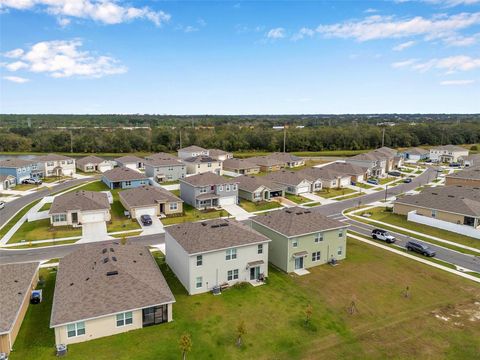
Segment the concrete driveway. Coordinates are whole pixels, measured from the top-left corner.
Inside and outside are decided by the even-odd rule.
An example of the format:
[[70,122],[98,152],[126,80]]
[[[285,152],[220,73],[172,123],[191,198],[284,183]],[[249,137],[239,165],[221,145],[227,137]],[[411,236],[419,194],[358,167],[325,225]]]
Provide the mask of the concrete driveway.
[[224,205],[222,206],[224,210],[225,210],[232,216],[237,220],[242,221],[240,220],[245,220],[253,216],[253,215],[245,210],[239,206],[235,204],[231,204],[229,205]]
[[164,233],[164,227],[160,220],[155,216],[151,216],[152,220],[152,225],[148,225],[148,226],[143,225],[139,216],[138,218],[137,216],[137,220],[141,227],[143,231],[140,235],[149,235],[161,233]]
[[82,224],[82,237],[78,242],[84,243],[88,242],[103,241],[109,239],[113,239],[107,233],[107,227],[105,221],[96,222],[86,223]]

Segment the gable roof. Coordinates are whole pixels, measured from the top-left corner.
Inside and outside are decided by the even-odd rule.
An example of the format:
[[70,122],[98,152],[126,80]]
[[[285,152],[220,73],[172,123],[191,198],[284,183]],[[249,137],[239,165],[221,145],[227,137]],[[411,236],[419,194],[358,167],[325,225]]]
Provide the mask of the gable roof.
[[184,162],[183,164],[178,158],[170,157],[160,158],[162,157],[156,157],[154,158],[150,158],[145,160],[145,166],[159,167],[164,166],[184,166]]
[[70,192],[55,197],[48,214],[58,214],[73,210],[88,211],[110,209],[110,205],[108,200],[108,196],[104,193],[100,192],[81,190]]
[[0,167],[15,168],[30,166],[37,163],[37,161],[35,160],[28,160],[17,158],[9,158],[11,159],[7,159],[0,161]]
[[226,159],[223,163],[223,168],[226,169],[242,170],[255,168],[257,169],[261,168],[257,165],[253,163],[247,159],[243,159],[233,158],[231,159]]
[[424,155],[429,154],[429,150],[423,149],[424,148],[415,147],[411,147],[413,148],[409,148],[405,150],[404,149],[404,153],[406,153],[416,155]]
[[273,211],[251,218],[252,221],[265,226],[287,237],[293,237],[316,232],[320,232],[335,229],[344,228],[348,227],[348,225],[337,220],[332,219],[311,210],[298,207],[289,208]]
[[480,187],[473,187],[453,185],[451,186],[437,187],[424,189],[422,192],[416,195],[406,195],[396,200],[394,204],[403,204],[448,212],[476,217],[480,216]]
[[338,172],[338,171],[331,169],[323,167],[318,168],[314,167],[312,168],[308,168],[300,170],[299,173],[313,181],[320,179],[322,181],[330,181],[335,180],[340,177],[346,177],[350,176],[350,175]]
[[51,316],[50,328],[68,323],[151,306],[174,302],[174,297],[158,266],[147,247],[134,244],[120,245],[116,243],[96,243],[82,245],[72,252],[60,259],[56,280]]
[[311,179],[299,171],[297,172],[295,171],[281,170],[276,172],[272,172],[265,176],[265,178],[274,182],[281,184],[296,186],[306,180],[307,181],[311,182]]
[[119,192],[119,196],[125,203],[129,207],[135,207],[142,206],[155,205],[161,202],[184,202],[180,198],[176,196],[171,192],[156,186],[145,185],[135,188],[122,191]]
[[169,153],[163,152],[159,152],[157,153],[152,154],[145,156],[146,161],[147,160],[166,159],[171,159],[180,160],[174,155]]
[[458,152],[463,151],[461,152],[467,151],[469,150],[462,147],[461,147],[449,144],[450,145],[445,145],[434,147],[430,150],[443,150],[447,151]]
[[0,174],[0,181],[4,181],[8,179],[15,179],[15,176],[12,175]]
[[367,170],[367,168],[359,166],[354,164],[343,162],[336,162],[328,164],[327,164],[319,168],[321,169],[332,170],[330,171],[336,172],[340,174],[347,175],[364,175]]
[[480,180],[480,165],[476,165],[471,167],[466,168],[463,170],[452,174],[446,175],[446,178],[463,179],[476,180]]
[[207,252],[229,248],[270,241],[267,237],[259,233],[242,223],[232,219],[216,219],[206,221],[191,223],[184,223],[166,227],[165,231],[170,234],[185,251],[189,254],[193,254]]
[[103,174],[104,177],[113,182],[119,181],[142,180],[147,180],[148,178],[143,174],[135,170],[129,168],[123,167],[119,167],[112,169],[105,172]]
[[36,160],[40,162],[55,161],[60,161],[71,160],[75,160],[71,157],[57,154],[49,154],[45,155],[36,157]]
[[39,268],[39,262],[31,262],[29,263],[17,263],[0,265],[0,287],[1,291],[0,302],[0,334],[6,333],[10,332],[17,318],[26,294],[30,292],[30,285]]
[[215,159],[218,159],[219,156],[226,155],[233,155],[231,154],[233,153],[229,152],[219,149],[208,149],[209,153],[209,157],[210,156]]
[[179,179],[181,183],[185,183],[194,186],[204,186],[224,184],[233,184],[238,182],[234,179],[229,179],[216,174],[211,172],[201,173],[196,175],[190,176],[183,179]]
[[190,145],[192,146],[185,147],[178,150],[180,152],[197,152],[208,151],[208,150],[195,145]]
[[215,162],[219,161],[211,157],[206,155],[200,155],[198,156],[186,158],[183,160],[184,162],[197,163],[204,163]]
[[283,162],[297,162],[303,160],[302,158],[290,153],[275,152],[268,155],[266,156]]
[[130,155],[125,155],[127,156],[124,156],[114,159],[116,162],[124,164],[131,163],[143,163],[145,160],[139,157]]
[[105,159],[93,155],[89,155],[89,156],[84,157],[77,160],[76,163],[77,165],[82,166],[83,166],[87,164],[99,164],[106,161]]
[[243,190],[249,192],[253,192],[259,188],[262,187],[268,188],[269,190],[274,191],[284,190],[285,187],[270,180],[263,176],[255,176],[244,175],[234,178],[238,183],[239,190]]
[[252,163],[260,166],[264,166],[268,167],[273,166],[279,166],[277,165],[283,166],[285,165],[285,161],[270,157],[264,156],[259,156],[255,157],[251,157],[247,160]]

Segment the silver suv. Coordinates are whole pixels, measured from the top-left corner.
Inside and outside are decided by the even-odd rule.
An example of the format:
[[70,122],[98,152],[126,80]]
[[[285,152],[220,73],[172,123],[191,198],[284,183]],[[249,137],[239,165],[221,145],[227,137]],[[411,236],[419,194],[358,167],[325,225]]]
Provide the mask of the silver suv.
[[374,229],[372,232],[372,238],[377,240],[381,240],[386,242],[389,243],[393,243],[396,241],[395,237],[390,234],[389,233],[388,231],[380,229]]

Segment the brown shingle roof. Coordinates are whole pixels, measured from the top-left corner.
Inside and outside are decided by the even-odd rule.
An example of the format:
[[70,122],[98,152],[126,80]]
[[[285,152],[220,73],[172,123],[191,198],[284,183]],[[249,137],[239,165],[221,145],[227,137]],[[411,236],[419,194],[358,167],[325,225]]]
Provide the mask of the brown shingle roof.
[[106,161],[105,159],[95,156],[88,156],[81,158],[76,161],[76,164],[81,167],[87,164],[99,164]]
[[438,146],[431,149],[434,150],[444,150],[453,152],[468,151],[468,150],[462,147],[457,146],[453,145],[444,145],[442,146]]
[[406,153],[416,155],[422,155],[429,154],[429,150],[424,149],[416,147],[413,147],[403,151]]
[[211,172],[207,172],[199,174],[191,176],[184,179],[180,179],[180,182],[184,182],[193,186],[206,186],[211,185],[228,184],[237,183],[236,179],[228,179],[226,178]]
[[310,182],[311,180],[300,171],[296,172],[296,171],[281,170],[281,171],[269,173],[269,174],[265,176],[266,179],[280,184],[296,186],[306,180]]
[[468,179],[475,180],[480,180],[480,165],[472,167],[466,168],[463,170],[452,174],[446,175],[446,178]]
[[205,155],[201,155],[194,157],[190,157],[183,160],[184,162],[197,163],[201,163],[216,162],[218,161],[209,156]]
[[55,161],[73,160],[73,158],[67,156],[56,154],[48,154],[46,155],[37,157],[36,160],[40,162]]
[[0,167],[18,168],[23,167],[29,166],[37,163],[36,160],[26,160],[18,158],[10,158],[12,159],[7,159],[0,161]]
[[273,211],[252,218],[253,221],[269,228],[285,236],[290,237],[298,236],[306,234],[340,228],[346,228],[348,225],[337,220],[332,219],[313,211],[297,207],[293,207],[291,208]]
[[118,167],[107,171],[103,173],[103,176],[107,178],[110,181],[115,182],[119,181],[142,180],[147,180],[148,178],[143,174],[135,170],[129,168],[123,167]]
[[308,168],[300,170],[299,173],[303,176],[307,177],[308,178],[312,181],[319,179],[322,181],[331,181],[336,179],[340,177],[347,177],[350,175],[341,173],[332,169],[321,167],[319,168]]
[[84,245],[61,259],[59,263],[52,309],[50,325],[52,327],[91,318],[99,317],[120,312],[174,302],[174,297],[160,270],[147,247],[133,244],[121,245],[110,243],[102,244],[96,243]]
[[197,152],[206,151],[208,150],[195,145],[192,145],[187,147],[179,149],[178,151],[185,152]]
[[165,231],[173,237],[188,254],[193,254],[247,245],[256,243],[270,241],[267,237],[255,231],[246,225],[232,219],[215,219],[201,222],[189,223],[185,223],[167,227]]
[[350,163],[340,162],[333,162],[335,163],[328,164],[319,168],[321,169],[332,170],[330,171],[337,172],[340,176],[341,174],[346,175],[364,175],[367,170],[367,169]]
[[71,192],[61,195],[56,196],[49,211],[49,214],[54,214],[65,213],[70,210],[77,210],[86,211],[110,209],[110,205],[106,194],[101,192],[78,190],[80,191]]
[[302,158],[297,156],[293,154],[287,153],[276,152],[268,155],[266,156],[286,163],[287,162],[296,162],[302,160]]
[[124,164],[133,163],[143,163],[144,161],[145,160],[139,157],[130,155],[125,155],[127,156],[124,156],[117,158],[114,159],[116,162]]
[[233,153],[218,149],[208,149],[209,153],[209,157],[210,156],[213,158],[218,160],[218,157],[224,155],[233,155],[231,154]]
[[273,158],[265,156],[259,156],[257,157],[252,157],[248,158],[248,161],[260,166],[264,166],[268,167],[273,166],[285,166],[285,161],[280,160]]
[[259,169],[261,168],[257,165],[246,159],[241,159],[231,158],[233,159],[228,159],[223,162],[223,168],[226,170],[230,169],[235,170],[243,170],[255,168],[255,169]]
[[253,192],[259,188],[259,187],[263,186],[273,191],[284,190],[285,187],[274,182],[270,180],[263,176],[252,176],[245,175],[234,178],[238,183],[239,190],[243,190],[249,192]]
[[162,159],[178,159],[176,156],[168,153],[162,152],[158,152],[160,153],[156,153],[145,156],[145,159],[149,160]]
[[161,202],[183,202],[182,200],[169,191],[166,190],[159,187],[151,186],[142,186],[135,188],[119,192],[119,196],[125,203],[129,207],[133,207],[155,205]]
[[0,334],[10,332],[15,322],[26,294],[26,293],[30,291],[30,285],[34,277],[38,270],[39,262],[33,263],[21,263],[0,265],[0,288],[1,292],[0,299]]

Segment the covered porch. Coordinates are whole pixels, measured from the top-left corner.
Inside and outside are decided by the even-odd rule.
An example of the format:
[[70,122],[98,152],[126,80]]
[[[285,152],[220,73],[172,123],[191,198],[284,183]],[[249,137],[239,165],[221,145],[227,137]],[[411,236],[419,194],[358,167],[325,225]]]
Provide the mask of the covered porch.
[[201,209],[216,208],[219,206],[219,196],[214,194],[202,194],[198,196],[197,196],[195,200],[195,206],[197,209]]

